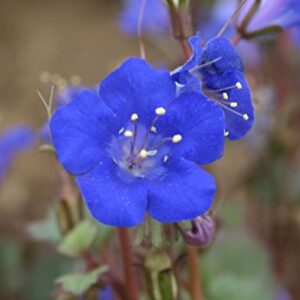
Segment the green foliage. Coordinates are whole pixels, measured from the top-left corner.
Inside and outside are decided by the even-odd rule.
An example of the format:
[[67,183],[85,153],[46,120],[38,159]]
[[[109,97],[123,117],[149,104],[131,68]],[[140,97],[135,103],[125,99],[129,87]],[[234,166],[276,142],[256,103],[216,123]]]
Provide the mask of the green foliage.
[[23,255],[22,250],[17,242],[11,241],[6,241],[5,243],[1,241],[0,248],[0,278],[1,276],[0,285],[0,290],[2,291],[9,292],[17,290],[20,285],[21,279],[21,264]]
[[47,217],[43,220],[32,222],[31,223],[27,225],[27,232],[30,234],[32,238],[38,241],[48,242],[52,244],[57,244],[61,239],[62,238],[56,221],[56,216],[54,210],[49,210]]
[[97,228],[98,228],[93,244],[93,248],[97,249],[101,249],[112,235],[114,231],[114,228],[106,225],[97,223],[94,221],[92,221],[93,225]]
[[31,262],[30,268],[26,268],[24,271],[24,275],[27,275],[23,277],[24,281],[22,283],[22,297],[19,299],[26,300],[53,300],[54,282],[55,278],[56,278],[62,274],[66,274],[73,266],[73,262],[69,259],[60,255],[54,254],[48,251],[42,253],[41,248],[35,256],[35,260]]
[[98,230],[97,226],[89,221],[82,221],[65,236],[64,239],[57,249],[62,254],[73,257],[78,257],[86,251],[90,249],[94,240]]
[[272,276],[268,257],[263,247],[253,238],[246,232],[231,230],[224,233],[220,233],[220,237],[215,243],[208,253],[201,260],[201,265],[205,282],[206,291],[209,296],[208,298],[212,300],[241,300],[260,299],[265,300],[272,299],[272,284],[271,280]]
[[92,285],[96,283],[100,275],[104,274],[108,271],[108,267],[104,265],[98,268],[86,273],[74,273],[65,275],[61,277],[56,280],[56,283],[61,284],[64,290],[64,291],[69,292],[73,294],[78,296],[81,295],[87,291]]
[[231,274],[224,274],[215,278],[212,282],[209,288],[210,299],[217,300],[254,300],[272,300],[273,298],[270,292],[264,284],[258,279],[251,279],[238,277]]

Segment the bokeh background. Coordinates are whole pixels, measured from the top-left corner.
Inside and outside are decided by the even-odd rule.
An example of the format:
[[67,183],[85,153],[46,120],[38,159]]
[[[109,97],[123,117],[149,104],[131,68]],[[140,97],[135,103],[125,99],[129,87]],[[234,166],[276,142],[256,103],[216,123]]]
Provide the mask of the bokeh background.
[[[274,39],[259,41],[259,50],[261,57],[258,63],[247,63],[247,70],[257,111],[256,129],[243,141],[228,144],[223,159],[210,167],[219,184],[217,199],[213,211],[219,221],[218,235],[212,246],[201,258],[201,270],[208,299],[222,300],[273,299],[279,300],[300,299],[299,271],[300,267],[300,134],[300,67],[300,50],[293,44],[290,32],[278,34]],[[122,7],[122,1],[89,0],[85,1],[57,0],[47,1],[29,0],[25,1],[0,0],[0,133],[14,124],[27,124],[38,131],[48,119],[37,93],[39,89],[45,98],[49,97],[51,80],[59,78],[68,81],[78,74],[83,85],[94,86],[127,56],[139,56],[138,40],[123,34],[118,26],[117,19]],[[56,253],[54,247],[42,242],[34,240],[28,232],[28,224],[46,217],[48,208],[56,201],[61,187],[57,162],[53,156],[38,151],[38,145],[31,150],[17,157],[4,181],[0,183],[0,299],[19,300],[51,299],[54,288],[53,280],[71,268],[71,261]],[[171,36],[145,38],[146,57],[156,66],[172,68],[182,62],[180,48]],[[213,3],[204,0],[203,11],[193,17],[207,16],[206,10]],[[46,71],[50,78],[47,82],[43,79]]]

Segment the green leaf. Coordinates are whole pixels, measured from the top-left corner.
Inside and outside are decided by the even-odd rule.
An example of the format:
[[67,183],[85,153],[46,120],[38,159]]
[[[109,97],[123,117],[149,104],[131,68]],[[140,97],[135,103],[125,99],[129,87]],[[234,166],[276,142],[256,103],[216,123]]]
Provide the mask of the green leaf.
[[214,300],[254,300],[270,300],[274,299],[271,288],[269,288],[262,282],[258,279],[247,279],[238,277],[228,274],[224,274],[223,276],[215,277],[211,283],[209,291],[209,299]]
[[61,284],[63,288],[66,292],[70,292],[75,295],[77,296],[81,295],[87,291],[91,286],[97,282],[98,278],[100,275],[106,273],[108,270],[108,266],[104,265],[87,273],[76,273],[68,274],[58,278],[55,283]]
[[59,229],[57,225],[56,218],[54,210],[50,210],[46,218],[46,219],[38,221],[32,222],[31,223],[27,225],[27,231],[31,236],[34,239],[39,241],[48,242],[52,244],[56,244],[57,243],[62,239]]
[[164,240],[164,231],[163,224],[158,222],[153,219],[151,221],[151,234],[152,242],[153,246],[157,248],[161,248],[163,246]]
[[86,251],[90,249],[95,238],[97,231],[97,226],[88,221],[82,221],[65,236],[61,244],[59,245],[58,250],[60,253],[68,256],[77,257]]

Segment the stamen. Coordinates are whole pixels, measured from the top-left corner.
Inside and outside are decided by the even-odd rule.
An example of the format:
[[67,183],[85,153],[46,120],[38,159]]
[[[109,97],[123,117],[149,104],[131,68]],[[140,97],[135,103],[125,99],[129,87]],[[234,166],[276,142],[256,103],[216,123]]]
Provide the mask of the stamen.
[[124,127],[120,129],[118,133],[121,134],[124,132],[125,128]]
[[165,155],[163,158],[163,162],[166,163],[168,161],[169,157],[170,156]]
[[243,118],[245,121],[249,120],[249,116],[247,114],[243,114]]
[[139,156],[144,159],[146,159],[148,155],[148,153],[146,149],[142,149],[139,153]]
[[224,94],[224,92],[229,90],[237,88],[238,89],[242,89],[242,84],[239,82],[238,82],[233,85],[218,89],[212,91],[217,92],[223,92],[223,96]]
[[125,137],[132,137],[133,136],[133,132],[131,130],[127,130],[123,133]]
[[236,102],[230,102],[230,106],[233,108],[237,107],[238,105],[238,103]]
[[157,131],[157,128],[155,126],[151,126],[150,131],[154,133],[158,132]]
[[173,143],[177,143],[181,141],[182,140],[182,136],[183,135],[177,134],[172,137],[172,141]]
[[139,153],[139,156],[144,159],[146,159],[148,155],[149,156],[155,156],[157,154],[158,150],[155,150],[157,149],[147,151],[146,149],[142,149]]
[[165,115],[166,111],[166,109],[162,107],[159,107],[155,109],[155,111],[156,115],[160,116]]
[[224,134],[225,137],[229,136],[229,131],[225,131]]
[[207,66],[211,65],[217,62],[223,58],[221,57],[217,57],[219,58],[216,58],[210,61],[204,63],[200,65],[198,65],[194,68],[191,71],[190,69],[190,73],[193,75],[197,75],[194,73],[196,72]]
[[149,150],[148,152],[148,156],[155,156],[158,152],[159,151],[155,149],[153,150]]
[[223,92],[222,95],[225,100],[228,100],[229,97],[227,93],[225,92]]
[[134,113],[131,115],[131,121],[135,121],[138,120],[138,114]]
[[240,118],[241,116],[244,120],[248,120],[249,118],[247,114],[243,114],[239,112],[234,110],[235,109],[231,109],[228,105],[225,105],[228,103],[224,103],[218,99],[214,98],[215,102],[225,109],[239,116]]
[[238,81],[235,85],[237,89],[242,89],[242,84],[239,82]]
[[81,77],[78,75],[72,75],[70,78],[70,83],[75,86],[79,86],[81,83]]

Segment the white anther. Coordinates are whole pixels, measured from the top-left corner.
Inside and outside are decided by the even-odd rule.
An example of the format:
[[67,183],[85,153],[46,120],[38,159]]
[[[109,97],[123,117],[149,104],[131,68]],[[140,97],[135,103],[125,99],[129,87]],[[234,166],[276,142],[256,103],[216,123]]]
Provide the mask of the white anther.
[[123,133],[125,137],[132,137],[133,136],[133,132],[131,130],[127,130]]
[[243,114],[243,118],[245,121],[249,120],[249,116],[247,114]]
[[155,149],[153,150],[151,150],[147,151],[147,155],[150,156],[154,156],[159,152]]
[[168,161],[169,157],[170,156],[165,155],[163,158],[163,162],[166,163]]
[[228,100],[229,97],[227,93],[225,91],[223,94],[222,92],[223,99]]
[[225,137],[229,136],[229,131],[225,131],[224,134]]
[[131,121],[135,121],[138,120],[138,114],[134,113],[131,115]]
[[230,105],[233,109],[234,108],[238,106],[238,103],[236,102],[231,102]]
[[181,141],[182,140],[182,136],[183,135],[177,134],[172,137],[172,141],[173,143],[177,143]]
[[147,158],[148,154],[148,151],[146,149],[142,149],[139,153],[139,156],[144,159]]
[[157,128],[155,126],[151,126],[150,131],[154,133],[158,132],[157,131]]
[[45,71],[44,71],[40,73],[39,78],[41,82],[46,83],[50,81],[51,79],[51,74],[49,72]]
[[123,133],[125,129],[124,128],[124,127],[120,129],[118,133],[121,134]]
[[51,74],[51,79],[53,83],[57,83],[57,81],[61,78],[62,78],[60,74],[56,73],[52,75]]
[[80,85],[81,81],[81,77],[78,75],[72,75],[70,78],[70,83],[75,86],[76,86]]
[[242,89],[242,84],[240,82],[236,82],[235,86],[236,86],[237,89]]
[[155,109],[155,111],[156,115],[160,116],[165,115],[166,111],[166,109],[162,107],[159,107]]

